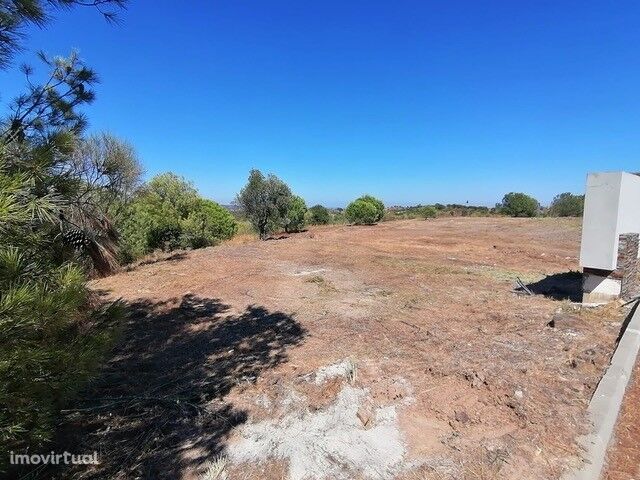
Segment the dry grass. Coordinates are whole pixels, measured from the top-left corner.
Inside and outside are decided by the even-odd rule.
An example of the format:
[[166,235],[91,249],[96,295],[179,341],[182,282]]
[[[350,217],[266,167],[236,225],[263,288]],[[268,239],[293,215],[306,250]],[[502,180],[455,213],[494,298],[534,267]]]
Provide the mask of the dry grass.
[[320,275],[312,275],[304,281],[307,283],[311,283],[317,285],[323,293],[331,293],[336,291],[336,289],[332,282],[326,279]]

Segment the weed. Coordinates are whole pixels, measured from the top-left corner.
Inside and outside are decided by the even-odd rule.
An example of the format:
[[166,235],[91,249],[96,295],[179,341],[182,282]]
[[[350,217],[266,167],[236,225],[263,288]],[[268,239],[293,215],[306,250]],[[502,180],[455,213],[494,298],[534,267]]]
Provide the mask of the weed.
[[324,293],[334,292],[336,289],[332,283],[320,275],[312,275],[304,281],[307,283],[313,283],[319,286]]
[[320,275],[314,275],[305,280],[305,282],[310,283],[315,283],[320,285],[325,283],[325,279]]
[[228,476],[225,470],[227,463],[226,457],[222,456],[216,456],[213,461],[207,461],[204,466],[206,471],[199,476],[199,480],[227,480]]

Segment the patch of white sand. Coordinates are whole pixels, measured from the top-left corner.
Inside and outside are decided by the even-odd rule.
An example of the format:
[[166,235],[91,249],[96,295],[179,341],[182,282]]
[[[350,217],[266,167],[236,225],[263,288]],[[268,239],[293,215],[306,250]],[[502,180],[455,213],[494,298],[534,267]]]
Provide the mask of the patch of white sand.
[[350,359],[346,359],[336,363],[320,368],[315,374],[314,380],[317,385],[321,384],[327,380],[332,379],[338,377],[347,377],[351,371],[355,368],[353,363]]
[[228,458],[235,463],[249,462],[254,463],[269,460],[286,460],[289,464],[289,476],[290,480],[323,479],[347,480],[358,474],[366,478],[385,479],[393,478],[402,468],[406,451],[398,424],[396,406],[381,407],[375,410],[374,424],[366,430],[357,416],[358,409],[368,394],[367,390],[346,385],[341,391],[333,404],[320,411],[298,410],[277,420],[270,420],[246,425],[240,430],[241,440],[227,447]]
[[303,276],[321,273],[328,271],[328,269],[322,268],[314,270],[306,270],[298,271],[292,274],[294,276]]

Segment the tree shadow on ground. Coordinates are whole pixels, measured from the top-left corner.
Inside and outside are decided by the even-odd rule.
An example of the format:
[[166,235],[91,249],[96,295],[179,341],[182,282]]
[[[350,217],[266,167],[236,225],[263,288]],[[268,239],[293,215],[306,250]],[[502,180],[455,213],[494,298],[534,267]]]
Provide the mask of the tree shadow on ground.
[[224,398],[234,386],[247,382],[254,382],[263,371],[286,361],[288,348],[301,342],[306,332],[293,317],[280,312],[271,312],[262,307],[250,306],[240,315],[228,315],[229,307],[217,300],[185,295],[177,307],[168,308],[166,303],[137,302],[129,306],[131,313],[120,345],[91,386],[66,413],[57,442],[58,449],[73,452],[89,452],[98,451],[101,463],[98,468],[76,467],[58,474],[65,478],[76,475],[85,478],[179,478],[184,468],[197,468],[205,461],[222,452],[227,436],[234,427],[246,421],[247,413],[236,408]]
[[133,270],[141,266],[150,265],[163,262],[176,262],[184,260],[188,257],[188,251],[176,251],[178,252],[164,253],[165,252],[151,254],[145,258],[144,258],[125,267],[124,270],[128,271]]
[[[557,300],[569,300],[573,302],[580,302],[582,298],[582,273],[575,271],[571,271],[550,275],[539,281],[527,284],[526,287],[535,295],[540,295]],[[515,290],[520,293],[524,293],[524,289],[519,287]]]

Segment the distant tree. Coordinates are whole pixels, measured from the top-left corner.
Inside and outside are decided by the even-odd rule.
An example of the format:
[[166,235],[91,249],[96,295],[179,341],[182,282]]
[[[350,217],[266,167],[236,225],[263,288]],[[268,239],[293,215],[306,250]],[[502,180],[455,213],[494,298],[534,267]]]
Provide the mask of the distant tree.
[[507,215],[515,217],[532,217],[536,215],[540,206],[538,201],[534,198],[523,193],[512,192],[505,195],[500,205],[501,212]]
[[560,217],[579,217],[583,215],[584,203],[584,195],[575,195],[569,192],[565,192],[554,197],[548,211],[549,216]]
[[329,210],[325,207],[319,204],[314,206],[309,209],[310,213],[310,220],[312,224],[327,224],[331,221],[331,216]]
[[304,199],[295,195],[291,195],[284,223],[286,233],[294,232],[298,232],[304,229],[305,225],[305,216],[307,212],[307,208]]
[[371,203],[375,207],[376,211],[376,217],[375,222],[380,221],[384,217],[385,211],[385,207],[382,201],[370,195],[364,195],[358,199]]
[[370,225],[376,223],[381,218],[375,204],[362,198],[359,198],[350,203],[345,210],[345,215],[348,222],[358,225],[365,224]]
[[290,188],[281,180],[273,175],[264,176],[259,170],[253,169],[250,173],[247,183],[237,196],[237,202],[244,214],[259,234],[261,239],[266,239],[268,235],[281,226],[289,208],[292,195]]
[[446,207],[445,205],[440,203],[437,203],[433,206],[438,210],[442,210],[446,209]]

